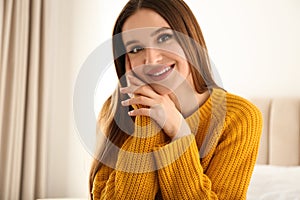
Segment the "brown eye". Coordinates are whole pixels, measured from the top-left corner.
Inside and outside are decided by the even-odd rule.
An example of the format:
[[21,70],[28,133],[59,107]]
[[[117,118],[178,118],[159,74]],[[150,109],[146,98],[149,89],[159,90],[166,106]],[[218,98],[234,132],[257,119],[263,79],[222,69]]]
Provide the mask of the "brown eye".
[[172,38],[172,35],[170,34],[163,34],[159,36],[158,39],[158,43],[162,43],[167,41]]
[[144,48],[140,46],[135,46],[137,47],[133,47],[129,52],[129,53],[134,54],[135,54],[144,49]]

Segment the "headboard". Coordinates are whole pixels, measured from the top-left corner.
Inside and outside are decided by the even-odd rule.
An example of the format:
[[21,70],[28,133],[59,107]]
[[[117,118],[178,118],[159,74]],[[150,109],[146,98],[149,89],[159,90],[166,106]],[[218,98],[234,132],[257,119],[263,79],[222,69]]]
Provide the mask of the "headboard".
[[263,130],[258,157],[257,164],[263,164],[276,165],[291,166],[300,165],[300,99],[285,98],[277,98],[269,99],[257,98],[255,99],[249,99],[261,110],[263,117]]

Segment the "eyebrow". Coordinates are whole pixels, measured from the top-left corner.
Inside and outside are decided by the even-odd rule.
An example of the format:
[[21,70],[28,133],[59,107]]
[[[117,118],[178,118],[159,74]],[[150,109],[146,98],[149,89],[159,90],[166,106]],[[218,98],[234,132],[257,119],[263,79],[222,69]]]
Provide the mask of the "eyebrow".
[[165,30],[169,30],[171,28],[167,27],[162,27],[156,30],[152,33],[151,34],[150,36],[152,36],[156,35]]
[[132,40],[127,42],[126,42],[125,46],[128,46],[132,44],[140,42],[137,40]]
[[[156,35],[165,30],[169,30],[172,28],[166,27],[162,27],[158,29],[151,33],[150,36],[152,37]],[[127,42],[126,41],[125,46],[128,46],[132,44],[140,42],[137,40],[132,40]]]

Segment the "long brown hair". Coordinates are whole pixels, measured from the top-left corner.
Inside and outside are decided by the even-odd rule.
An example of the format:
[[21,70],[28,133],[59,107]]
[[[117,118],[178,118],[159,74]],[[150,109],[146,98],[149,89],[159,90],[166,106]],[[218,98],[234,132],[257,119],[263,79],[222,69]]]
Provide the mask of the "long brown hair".
[[[212,88],[218,87],[212,77],[209,58],[207,52],[207,48],[199,25],[195,17],[190,9],[183,0],[130,0],[124,7],[116,21],[113,31],[113,36],[121,33],[123,25],[126,19],[142,8],[150,9],[156,12],[166,20],[172,29],[185,35],[193,40],[187,40],[181,37],[178,37],[178,41],[184,51],[186,57],[190,64],[190,68],[195,88],[198,93],[202,93]],[[118,88],[107,100],[103,106],[98,119],[98,125],[112,143],[120,147],[128,137],[127,133],[131,133],[133,130],[132,124],[128,122],[132,119],[127,116],[127,111],[121,106],[120,102],[129,97],[120,94]],[[125,73],[125,48],[121,37],[114,37],[113,42],[113,51],[115,58],[114,62],[116,71],[120,82],[118,87],[126,87],[126,82],[123,77]],[[105,156],[104,154],[108,154],[109,150],[98,152],[92,165],[90,173],[90,192],[92,191],[92,187],[95,176],[102,164],[99,158]],[[117,125],[123,125],[122,129]],[[197,46],[201,46],[201,48],[194,48]],[[191,65],[193,62],[193,68]]]

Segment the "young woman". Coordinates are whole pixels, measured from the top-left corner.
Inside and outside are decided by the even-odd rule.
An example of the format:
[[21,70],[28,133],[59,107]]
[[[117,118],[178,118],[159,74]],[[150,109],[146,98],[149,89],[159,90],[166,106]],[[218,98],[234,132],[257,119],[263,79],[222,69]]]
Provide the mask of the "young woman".
[[192,12],[182,0],[130,0],[120,14],[115,24],[113,44],[116,71],[120,81],[119,87],[105,103],[99,116],[99,126],[101,130],[107,137],[106,143],[101,143],[91,169],[90,180],[91,199],[246,199],[247,190],[257,155],[262,125],[261,115],[258,109],[248,101],[240,97],[229,93],[219,87],[213,79],[206,47],[200,28]]

